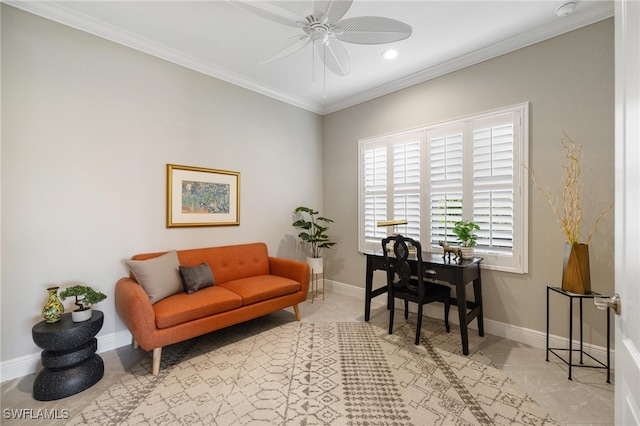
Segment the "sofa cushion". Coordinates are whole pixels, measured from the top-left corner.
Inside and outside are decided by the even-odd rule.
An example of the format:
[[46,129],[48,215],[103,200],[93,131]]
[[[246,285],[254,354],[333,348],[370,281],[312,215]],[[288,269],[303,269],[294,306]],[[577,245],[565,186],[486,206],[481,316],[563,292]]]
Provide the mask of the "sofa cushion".
[[212,271],[208,264],[204,262],[197,266],[179,266],[179,272],[185,292],[189,294],[195,293],[195,292],[204,288],[212,286],[216,283]]
[[179,263],[178,256],[176,251],[170,251],[160,256],[145,260],[127,260],[126,263],[130,268],[136,280],[143,288],[148,295],[152,304],[172,295],[183,292],[183,286],[179,274]]
[[158,328],[166,328],[202,318],[215,314],[231,310],[242,306],[242,298],[238,295],[229,290],[216,285],[205,288],[193,294],[182,293],[171,296],[153,305],[156,319],[156,324]]
[[273,275],[262,275],[258,276],[230,281],[219,285],[228,289],[242,297],[242,305],[248,305],[265,300],[297,292],[301,287],[300,283],[291,279]]
[[229,281],[261,275],[266,275],[270,274],[268,252],[265,243],[251,243],[240,245],[183,250],[178,251],[179,260],[181,265],[189,266],[198,265],[204,262],[208,264],[211,268],[216,281],[216,285]]

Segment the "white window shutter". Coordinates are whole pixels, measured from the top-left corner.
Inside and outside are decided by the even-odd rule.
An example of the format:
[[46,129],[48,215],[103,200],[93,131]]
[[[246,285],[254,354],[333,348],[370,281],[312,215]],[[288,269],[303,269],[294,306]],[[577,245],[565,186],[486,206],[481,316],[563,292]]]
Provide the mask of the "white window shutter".
[[[441,252],[438,243],[444,241],[450,244],[457,244],[457,236],[452,232],[456,221],[472,220],[480,226],[475,253],[483,258],[483,267],[511,272],[526,273],[528,269],[528,174],[523,166],[528,166],[528,103],[518,105],[446,123],[359,142],[360,152],[360,250],[380,250],[380,240],[395,231],[422,241],[423,250]],[[406,219],[409,223],[392,230],[377,227],[378,221]]]
[[463,156],[464,126],[458,125],[451,125],[427,131],[428,156],[427,161],[429,180],[427,187],[429,210],[429,224],[430,231],[428,237],[431,248],[437,247],[439,242],[443,241],[453,245],[458,239],[452,231],[455,223],[463,218]]
[[363,202],[361,215],[364,235],[361,239],[361,244],[366,249],[378,249],[375,244],[379,244],[380,240],[386,236],[386,230],[377,227],[377,222],[386,220],[387,213],[387,148],[384,143],[375,142],[364,145],[363,152],[362,172],[363,184]]
[[481,229],[478,233],[478,246],[490,251],[512,254],[514,229],[514,204],[513,189],[514,155],[513,118],[512,114],[503,114],[491,117],[472,121],[473,133],[473,221],[477,223]]
[[422,132],[407,135],[394,141],[393,150],[393,206],[390,220],[406,219],[409,223],[398,228],[398,232],[406,236],[419,240],[420,236],[420,203],[421,199],[420,152]]

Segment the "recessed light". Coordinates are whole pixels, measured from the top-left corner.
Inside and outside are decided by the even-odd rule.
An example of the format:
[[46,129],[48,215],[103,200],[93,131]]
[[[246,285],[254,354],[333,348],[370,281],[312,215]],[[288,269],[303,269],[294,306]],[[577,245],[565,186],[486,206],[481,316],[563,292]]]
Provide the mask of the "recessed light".
[[557,16],[562,17],[567,16],[574,12],[574,11],[576,7],[576,2],[569,2],[559,5],[555,10],[555,12]]
[[396,58],[398,56],[398,52],[394,49],[389,49],[382,52],[382,57],[387,60],[391,60]]

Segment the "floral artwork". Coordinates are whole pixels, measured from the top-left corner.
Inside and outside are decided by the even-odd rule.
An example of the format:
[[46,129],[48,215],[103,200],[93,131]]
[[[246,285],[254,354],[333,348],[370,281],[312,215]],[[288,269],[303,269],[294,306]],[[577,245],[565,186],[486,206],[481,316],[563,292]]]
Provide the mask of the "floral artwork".
[[167,164],[167,227],[212,226],[238,226],[240,222],[240,172]]
[[208,213],[212,214],[221,213],[229,213],[230,209],[229,203],[230,201],[230,184],[190,181],[182,181],[182,213],[189,214],[193,214]]

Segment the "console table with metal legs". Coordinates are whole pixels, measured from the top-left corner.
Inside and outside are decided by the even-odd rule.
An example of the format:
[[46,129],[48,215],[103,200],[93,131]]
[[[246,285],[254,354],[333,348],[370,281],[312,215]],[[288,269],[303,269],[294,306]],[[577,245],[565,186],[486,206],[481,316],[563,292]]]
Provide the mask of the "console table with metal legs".
[[[565,291],[560,288],[551,286],[547,286],[546,311],[546,361],[549,362],[549,352],[555,355],[569,366],[568,379],[572,381],[572,367],[581,367],[607,370],[607,383],[610,383],[610,311],[606,308],[607,344],[607,357],[606,364],[600,361],[584,351],[583,342],[583,299],[607,298],[609,297],[593,292],[586,294],[577,294]],[[569,298],[569,342],[567,348],[551,348],[549,344],[549,335],[550,313],[549,304],[551,292],[555,292]],[[575,299],[579,299],[579,348],[573,349],[573,308]],[[584,364],[584,356],[586,356],[598,365],[590,365]],[[579,354],[579,365],[574,364],[573,357],[574,352]],[[556,352],[558,351],[568,352],[568,360]]]

